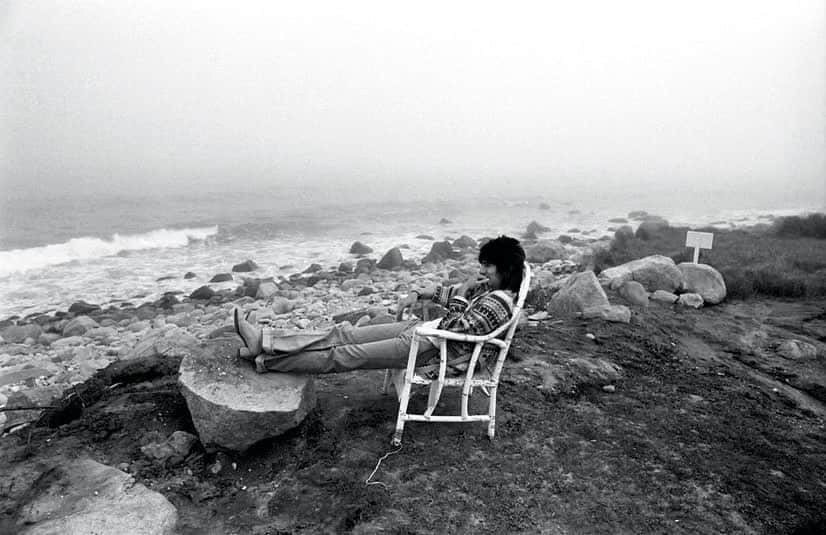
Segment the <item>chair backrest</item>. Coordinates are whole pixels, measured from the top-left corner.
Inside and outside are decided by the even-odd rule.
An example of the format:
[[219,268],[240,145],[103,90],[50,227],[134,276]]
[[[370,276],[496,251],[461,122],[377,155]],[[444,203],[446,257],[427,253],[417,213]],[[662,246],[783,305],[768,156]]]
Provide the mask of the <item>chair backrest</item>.
[[525,261],[523,271],[523,276],[516,302],[514,306],[505,339],[505,346],[501,348],[492,375],[492,379],[497,382],[513,339],[528,292],[530,288],[531,276],[531,270],[529,264]]

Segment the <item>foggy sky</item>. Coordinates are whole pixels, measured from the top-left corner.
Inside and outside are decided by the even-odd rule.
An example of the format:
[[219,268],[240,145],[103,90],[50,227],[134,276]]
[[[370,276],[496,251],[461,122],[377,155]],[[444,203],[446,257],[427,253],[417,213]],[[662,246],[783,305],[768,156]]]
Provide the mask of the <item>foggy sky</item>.
[[0,188],[24,185],[46,191],[83,187],[95,190],[185,187],[276,186],[287,184],[371,184],[373,193],[441,188],[474,193],[508,186],[533,191],[574,188],[688,188],[795,188],[823,195],[826,170],[826,20],[823,1],[603,1],[519,3],[447,2],[282,2],[56,2],[8,0],[0,5]]

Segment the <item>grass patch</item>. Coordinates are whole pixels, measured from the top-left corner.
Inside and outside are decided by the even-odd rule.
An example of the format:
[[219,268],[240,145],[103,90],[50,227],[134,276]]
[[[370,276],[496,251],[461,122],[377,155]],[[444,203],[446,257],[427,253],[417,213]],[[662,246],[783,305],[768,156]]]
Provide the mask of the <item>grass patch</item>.
[[[826,239],[826,217],[821,213],[803,218],[783,218],[772,227],[743,230],[698,229],[714,233],[714,249],[700,251],[700,261],[716,268],[725,278],[729,298],[745,299],[756,295],[794,298],[826,296],[826,245],[817,236],[820,231]],[[685,246],[686,227],[668,227],[647,236],[645,240],[627,235],[616,238],[608,249],[597,253],[595,260],[595,272],[642,257],[655,254],[668,256],[678,263],[692,260],[694,250]]]

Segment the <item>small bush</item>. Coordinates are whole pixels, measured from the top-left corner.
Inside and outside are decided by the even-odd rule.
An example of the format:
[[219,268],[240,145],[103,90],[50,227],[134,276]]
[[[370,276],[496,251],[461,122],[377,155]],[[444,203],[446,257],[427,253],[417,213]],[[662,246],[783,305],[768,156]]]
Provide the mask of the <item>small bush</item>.
[[820,213],[816,213],[803,217],[794,216],[779,218],[774,224],[774,232],[778,237],[793,238],[804,237],[820,239],[826,239],[826,214]]

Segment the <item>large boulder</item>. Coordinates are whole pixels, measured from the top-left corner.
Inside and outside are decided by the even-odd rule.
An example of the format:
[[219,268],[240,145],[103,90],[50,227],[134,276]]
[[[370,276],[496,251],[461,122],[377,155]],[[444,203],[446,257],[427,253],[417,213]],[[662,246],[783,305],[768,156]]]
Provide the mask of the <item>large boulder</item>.
[[220,273],[215,275],[210,279],[209,283],[215,283],[233,281],[233,276],[229,273]]
[[599,276],[600,284],[617,290],[621,285],[630,280],[638,282],[649,292],[660,290],[673,292],[681,288],[683,279],[682,273],[671,258],[660,255],[652,255],[617,266],[603,270]]
[[626,305],[608,305],[606,306],[598,306],[585,308],[582,313],[583,317],[587,319],[598,318],[611,322],[624,323],[629,323],[631,318],[631,311]]
[[359,241],[355,241],[351,246],[349,250],[350,254],[367,254],[373,252],[373,249]]
[[255,296],[256,299],[268,299],[276,295],[279,290],[279,288],[274,282],[269,281],[265,282],[261,282],[258,287]]
[[208,286],[205,285],[200,287],[193,291],[190,295],[190,299],[208,300],[215,295],[215,291]]
[[421,260],[422,264],[430,262],[435,263],[442,262],[448,259],[455,259],[461,257],[461,254],[454,250],[450,242],[446,241],[436,242],[432,244],[430,252]]
[[705,303],[711,305],[720,303],[725,299],[727,291],[723,277],[716,269],[709,265],[685,262],[677,265],[683,277],[683,289],[687,292],[696,293],[702,296]]
[[527,225],[526,230],[526,234],[534,234],[550,231],[551,229],[535,221],[533,221]]
[[387,251],[377,264],[377,268],[390,270],[392,269],[401,267],[404,259],[400,250],[397,246]]
[[95,320],[87,316],[79,316],[74,318],[67,323],[62,332],[64,337],[75,336],[82,336],[89,330],[100,326]]
[[463,235],[453,242],[453,246],[460,249],[469,249],[476,248],[477,244],[476,240],[467,235]]
[[646,307],[649,305],[649,297],[644,287],[638,282],[630,280],[622,284],[618,289],[618,293],[629,302],[637,306]]
[[566,256],[566,250],[563,244],[555,241],[545,240],[527,248],[526,253],[526,258],[528,262],[537,263],[544,263],[558,259],[564,259]]
[[177,522],[177,509],[162,495],[149,489],[124,472],[88,459],[82,459],[58,464],[46,470],[27,494],[28,498],[19,510],[18,525],[23,535],[79,534],[84,533],[107,534],[162,535],[174,533]]
[[553,314],[565,316],[570,316],[589,308],[596,307],[606,307],[610,305],[604,290],[600,285],[593,271],[586,271],[571,276],[553,296],[546,306],[547,310]]
[[238,346],[236,339],[220,338],[204,344],[197,353],[184,358],[180,367],[179,382],[194,424],[203,445],[209,449],[221,448],[238,451],[243,451],[259,441],[277,436],[297,426],[314,407],[316,401],[313,377],[306,375],[270,373],[258,374],[251,364],[235,356]]

